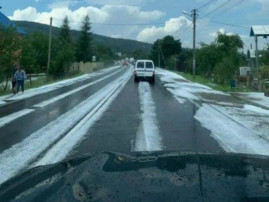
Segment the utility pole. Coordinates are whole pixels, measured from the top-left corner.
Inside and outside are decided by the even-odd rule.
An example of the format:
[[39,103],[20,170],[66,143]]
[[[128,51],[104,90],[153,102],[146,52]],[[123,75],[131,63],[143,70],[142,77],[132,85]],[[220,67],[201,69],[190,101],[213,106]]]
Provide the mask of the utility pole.
[[197,9],[193,9],[191,17],[192,15],[193,19],[193,69],[192,67],[193,73],[193,78],[195,78],[196,62],[196,25],[197,13]]
[[258,44],[258,36],[255,36],[255,41],[256,51],[255,56],[256,54],[256,76],[258,79],[259,69],[259,59]]
[[160,69],[160,40],[158,40],[158,66]]
[[162,49],[160,46],[160,51],[163,59],[164,65],[164,69],[166,69],[166,64],[165,60]]
[[48,56],[47,67],[46,78],[48,82],[49,71],[50,67],[51,51],[51,47],[52,35],[52,17],[50,17],[50,22],[49,37],[48,52]]

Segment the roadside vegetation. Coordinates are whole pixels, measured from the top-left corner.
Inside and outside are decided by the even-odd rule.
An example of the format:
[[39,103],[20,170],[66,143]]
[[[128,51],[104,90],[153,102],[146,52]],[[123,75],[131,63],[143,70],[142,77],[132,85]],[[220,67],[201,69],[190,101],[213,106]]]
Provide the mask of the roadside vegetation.
[[[74,76],[79,75],[79,70],[70,69],[74,62],[92,62],[92,55],[96,56],[96,62],[104,62],[105,66],[111,65],[117,56],[114,53],[109,47],[104,45],[96,46],[92,46],[92,36],[90,18],[86,15],[81,24],[81,29],[79,37],[75,42],[72,38],[69,25],[69,21],[67,17],[63,20],[59,35],[52,37],[51,58],[49,73],[49,78],[45,79],[41,78],[42,81],[35,80],[31,82],[31,87],[35,87]],[[9,27],[0,27],[0,94],[10,93],[8,87],[8,83],[10,83],[14,69],[13,68],[14,64],[18,64],[22,65],[27,74],[46,73],[47,69],[48,49],[48,36],[40,32],[34,32],[25,36],[21,36],[17,33],[15,28]],[[28,80],[26,83],[26,89],[28,86]]]
[[[180,40],[176,40],[171,36],[167,36],[162,39],[156,40],[153,45],[150,57],[158,67],[160,59],[160,66],[167,69],[178,72],[185,77],[190,80],[207,85],[215,89],[225,91],[231,91],[231,82],[235,81],[238,84],[240,83],[239,72],[239,66],[249,66],[248,56],[243,53],[243,42],[239,35],[229,35],[225,33],[218,33],[214,41],[208,44],[204,43],[200,43],[200,47],[196,50],[196,77],[192,78],[192,50],[183,48],[182,49]],[[260,60],[260,77],[263,79],[269,78],[269,48],[260,52],[261,57]],[[249,87],[242,85],[236,85],[238,86],[232,90],[239,91],[247,91],[254,90]]]
[[237,92],[249,92],[253,91],[253,89],[246,87],[240,86],[232,89],[230,85],[231,84],[223,84],[215,83],[211,81],[207,78],[203,76],[199,75],[196,75],[195,79],[194,77],[193,79],[193,75],[189,73],[180,72],[176,71],[175,73],[176,73],[182,76],[188,80],[205,85],[213,89],[225,92],[232,92],[230,91]]

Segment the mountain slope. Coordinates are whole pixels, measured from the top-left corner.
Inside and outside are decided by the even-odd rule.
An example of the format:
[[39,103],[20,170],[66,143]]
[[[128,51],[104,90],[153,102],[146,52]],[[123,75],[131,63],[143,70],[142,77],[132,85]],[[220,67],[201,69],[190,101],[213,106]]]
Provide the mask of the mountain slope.
[[[126,39],[117,39],[109,37],[93,34],[93,45],[105,45],[111,48],[112,50],[129,54],[135,52],[133,51],[138,50],[140,49],[146,52],[147,54],[150,53],[151,48],[152,44],[140,42],[138,41]],[[49,31],[49,26],[47,25],[33,22],[23,21],[13,21],[15,24],[23,29],[29,34],[34,33],[32,32],[38,31],[48,35]],[[75,41],[79,38],[80,32],[75,30],[71,30],[71,34],[74,41]],[[59,35],[60,30],[61,29],[57,27],[53,27],[52,32],[53,32],[53,36],[56,37]]]

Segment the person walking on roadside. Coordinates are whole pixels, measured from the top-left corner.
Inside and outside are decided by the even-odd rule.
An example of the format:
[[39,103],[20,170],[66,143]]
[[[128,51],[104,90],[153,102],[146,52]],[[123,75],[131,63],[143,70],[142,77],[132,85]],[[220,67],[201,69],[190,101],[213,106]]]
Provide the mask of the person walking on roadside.
[[13,66],[12,75],[11,81],[12,83],[12,90],[13,94],[16,94],[16,81],[15,77],[14,77],[17,70],[18,70],[18,66],[16,64]]
[[24,91],[24,80],[26,80],[27,76],[26,78],[26,74],[24,70],[22,70],[22,66],[21,65],[17,68],[19,69],[15,72],[14,77],[16,80],[16,85],[17,93],[19,92],[20,86],[21,88],[22,94]]

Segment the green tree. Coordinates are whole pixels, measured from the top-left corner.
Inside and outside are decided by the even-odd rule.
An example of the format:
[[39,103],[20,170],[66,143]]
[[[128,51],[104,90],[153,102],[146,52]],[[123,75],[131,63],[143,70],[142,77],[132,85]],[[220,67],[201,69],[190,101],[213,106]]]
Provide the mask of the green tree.
[[4,80],[6,81],[6,85],[4,87],[4,92],[7,88],[7,84],[8,80],[12,78],[13,64],[17,62],[18,62],[21,50],[20,51],[20,47],[21,41],[19,36],[15,29],[16,28],[8,27],[9,28],[4,27],[0,27],[0,82]]
[[159,55],[158,57],[159,51],[159,47],[161,43],[161,41],[163,40],[159,39],[157,40],[153,43],[150,55],[150,59],[153,60],[155,64],[158,64],[158,59]]
[[61,40],[67,43],[71,44],[72,42],[72,40],[70,30],[68,17],[66,16],[63,21],[63,23],[60,30],[59,36],[60,40]]
[[260,51],[259,52],[260,56],[261,54],[261,58],[258,59],[260,59],[260,63],[263,65],[269,66],[269,44],[267,48],[267,49]]
[[220,62],[215,66],[214,71],[215,80],[219,83],[222,84],[228,84],[230,80],[234,78],[235,76],[235,71],[238,67],[236,63],[232,57],[225,57],[223,58],[222,58],[221,62]]
[[131,55],[131,57],[134,57],[136,59],[147,59],[148,58],[148,54],[141,48],[136,48],[138,49],[135,49]]
[[163,54],[165,59],[167,59],[174,55],[178,55],[180,53],[181,49],[181,44],[180,40],[175,40],[173,36],[168,36],[170,35],[166,36],[162,39],[162,41],[161,46]]
[[[172,61],[174,60],[170,57],[177,58],[181,51],[181,44],[180,40],[176,40],[172,37],[174,36],[166,36],[162,39],[159,39],[154,42],[151,52],[150,57],[154,62],[156,64],[158,64],[158,60],[159,48],[160,46],[160,51],[162,51],[161,58],[161,66],[164,66],[164,63],[170,64],[168,61]],[[171,62],[172,65],[174,62]],[[163,58],[162,56],[163,54]]]
[[213,72],[214,73],[215,79],[219,82],[223,84],[225,83],[229,83],[234,76],[238,70],[240,64],[245,64],[246,60],[244,56],[239,53],[239,49],[243,48],[243,42],[238,35],[228,35],[225,33],[218,33],[217,37],[216,37],[215,41],[210,44],[201,43],[201,47],[197,51],[197,73],[201,74],[210,78]]
[[217,64],[216,63],[214,74],[217,79],[217,81],[223,84],[224,83],[228,84],[230,80],[233,79],[235,75],[238,70],[240,64],[241,56],[239,53],[239,49],[243,48],[243,42],[239,35],[227,35],[226,33],[222,34],[223,33],[218,33],[218,35],[215,41],[215,43],[221,56],[221,60],[222,61]]
[[220,62],[221,62],[223,56],[221,53],[221,52],[216,43],[207,44],[203,43],[201,43],[201,48],[197,50],[197,73],[200,74],[201,74],[207,77],[210,77],[216,65]]
[[97,60],[103,62],[104,62],[105,65],[109,65],[113,64],[115,56],[113,52],[108,46],[100,45],[95,48],[95,55],[97,56]]
[[20,63],[26,68],[28,73],[35,73],[44,71],[47,64],[48,44],[48,37],[43,34],[40,32],[35,32],[23,38],[22,45],[22,50],[21,59]]
[[92,37],[90,19],[88,15],[86,17],[85,15],[84,21],[83,19],[81,30],[80,37],[78,40],[76,58],[77,56],[77,61],[81,61],[86,62],[91,61],[92,54],[91,49],[91,45]]
[[60,34],[58,39],[54,39],[52,54],[53,55],[51,63],[50,74],[55,77],[63,77],[69,70],[71,65],[75,60],[75,49],[71,39],[69,24],[67,16],[62,23]]
[[187,48],[182,49],[178,57],[177,70],[180,71],[190,72],[191,68],[192,58],[192,50]]
[[229,56],[227,55],[231,55],[238,51],[239,49],[243,48],[243,42],[239,35],[228,35],[225,33],[218,33],[218,35],[215,41],[216,44],[224,55]]

